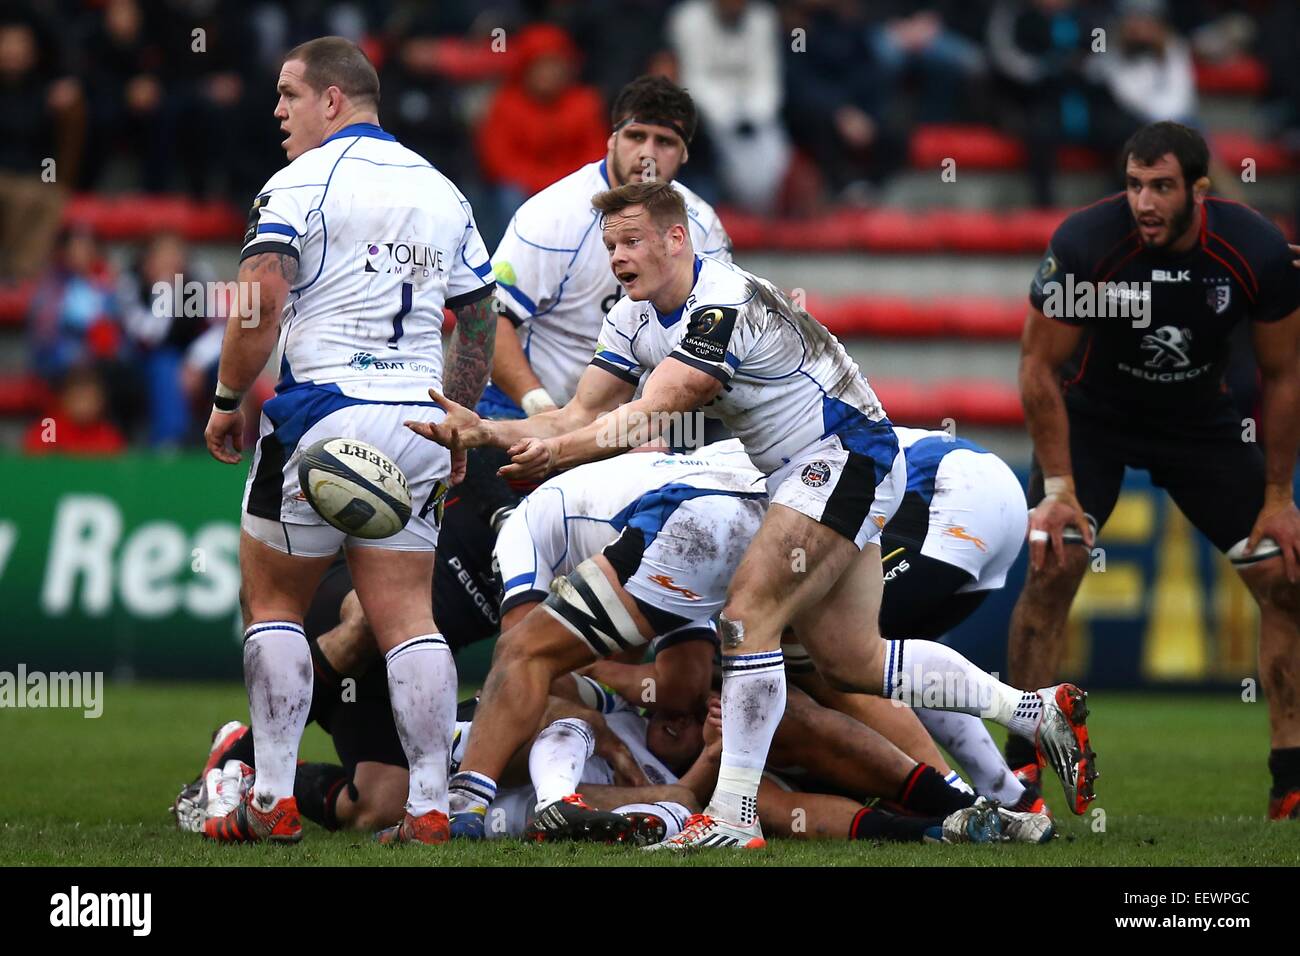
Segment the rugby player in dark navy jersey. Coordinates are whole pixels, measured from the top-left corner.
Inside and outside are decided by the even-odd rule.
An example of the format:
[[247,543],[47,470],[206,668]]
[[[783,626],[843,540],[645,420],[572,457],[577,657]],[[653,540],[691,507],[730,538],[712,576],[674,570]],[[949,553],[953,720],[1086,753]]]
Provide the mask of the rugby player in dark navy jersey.
[[[1259,670],[1270,708],[1272,789],[1268,814],[1275,819],[1300,818],[1300,515],[1293,501],[1293,472],[1300,435],[1300,279],[1284,236],[1248,206],[1207,197],[1209,150],[1198,132],[1164,121],[1141,128],[1124,147],[1126,190],[1068,216],[1055,233],[1032,284],[1020,366],[1020,386],[1036,457],[1029,485],[1031,570],[1013,615],[1009,651],[1012,682],[1032,688],[1054,680],[1062,656],[1067,612],[1087,566],[1090,546],[1116,504],[1125,466],[1147,470],[1184,513],[1232,561],[1261,608]],[[1235,409],[1223,381],[1231,328],[1249,321],[1260,373],[1262,421],[1256,435]],[[1036,774],[1033,751],[1009,742],[1008,762]],[[1127,296],[1128,317],[1097,317],[1098,310],[1114,311]],[[1096,293],[1091,302],[1080,296],[1089,283]]]

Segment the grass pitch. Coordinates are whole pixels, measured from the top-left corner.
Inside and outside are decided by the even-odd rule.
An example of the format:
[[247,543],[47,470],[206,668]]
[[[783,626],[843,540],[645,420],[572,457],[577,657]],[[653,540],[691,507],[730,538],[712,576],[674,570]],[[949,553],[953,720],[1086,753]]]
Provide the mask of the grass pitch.
[[[178,789],[201,768],[212,728],[247,713],[243,687],[224,684],[109,684],[101,718],[84,720],[79,711],[7,710],[0,715],[0,865],[107,866],[195,865],[317,866],[516,865],[702,866],[717,865],[876,866],[990,865],[1209,866],[1300,864],[1300,825],[1267,822],[1267,715],[1264,703],[1243,703],[1238,696],[1149,696],[1097,693],[1090,698],[1090,725],[1102,775],[1093,812],[1082,818],[1057,813],[1059,837],[1047,846],[955,847],[858,843],[775,841],[762,853],[700,853],[684,859],[614,847],[566,845],[533,846],[507,840],[439,847],[378,847],[363,834],[326,832],[310,824],[299,847],[216,846],[175,830],[167,810]],[[335,759],[328,738],[314,726],[308,730],[301,756],[311,760]],[[1064,812],[1060,787],[1054,779],[1047,784],[1048,804]]]

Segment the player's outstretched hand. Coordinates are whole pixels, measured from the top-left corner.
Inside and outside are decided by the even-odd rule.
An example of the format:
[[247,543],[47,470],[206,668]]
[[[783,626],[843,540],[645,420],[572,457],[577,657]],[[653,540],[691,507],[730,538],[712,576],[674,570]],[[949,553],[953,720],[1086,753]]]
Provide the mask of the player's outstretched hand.
[[[211,413],[205,432],[205,440],[210,454],[219,461],[229,464],[238,464],[242,457],[244,425],[244,416],[241,408],[229,413],[218,411],[214,408]],[[227,438],[232,448],[227,449]]]
[[[403,422],[412,431],[455,452],[463,452],[467,449],[490,444],[491,436],[490,424],[481,419],[473,410],[460,405],[430,388],[427,393],[446,413],[446,418],[440,423],[413,421]],[[455,458],[453,454],[453,469],[455,465]]]
[[1251,555],[1262,538],[1272,539],[1280,549],[1288,582],[1295,583],[1300,565],[1300,511],[1292,501],[1279,505],[1266,503],[1255,523],[1247,542],[1245,554]]
[[1034,570],[1041,570],[1050,551],[1054,552],[1058,562],[1065,563],[1065,549],[1064,532],[1066,528],[1073,527],[1080,533],[1087,548],[1091,549],[1093,542],[1092,529],[1077,498],[1068,492],[1060,492],[1045,497],[1039,505],[1030,511],[1028,535],[1031,565]]
[[541,481],[552,471],[554,464],[554,448],[549,440],[532,437],[520,440],[510,447],[507,452],[511,459],[511,463],[502,467],[498,471],[499,476],[510,480]]

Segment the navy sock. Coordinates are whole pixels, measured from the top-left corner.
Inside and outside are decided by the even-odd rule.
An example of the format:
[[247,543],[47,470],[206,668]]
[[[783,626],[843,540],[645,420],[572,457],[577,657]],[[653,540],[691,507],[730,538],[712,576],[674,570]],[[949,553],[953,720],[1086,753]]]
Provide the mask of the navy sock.
[[910,813],[920,815],[946,817],[953,812],[972,805],[976,800],[975,796],[950,786],[935,769],[922,762],[915,767],[905,780],[896,799],[897,803]]
[[1032,742],[1016,735],[1009,735],[1005,745],[1005,753],[1007,764],[1013,771],[1027,765],[1037,763],[1037,751],[1035,746]]
[[306,818],[331,831],[339,829],[340,825],[335,812],[338,799],[345,786],[353,800],[357,799],[358,794],[351,780],[351,773],[341,766],[321,763],[304,763],[297,767],[294,785],[294,793],[300,813]]
[[1300,788],[1300,747],[1271,749],[1268,764],[1273,779],[1272,796],[1279,797],[1292,790]]
[[921,842],[926,831],[936,827],[941,827],[943,822],[942,818],[923,817],[907,817],[864,806],[854,817],[849,830],[849,839],[858,840],[879,840],[889,842]]

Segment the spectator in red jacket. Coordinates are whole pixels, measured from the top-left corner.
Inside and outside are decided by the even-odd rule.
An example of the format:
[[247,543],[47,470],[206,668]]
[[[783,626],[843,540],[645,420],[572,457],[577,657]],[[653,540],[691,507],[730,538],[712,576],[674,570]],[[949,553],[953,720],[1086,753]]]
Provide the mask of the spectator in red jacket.
[[45,454],[110,455],[122,452],[126,444],[123,435],[109,419],[107,394],[102,381],[93,369],[84,366],[72,369],[65,376],[55,403],[42,418],[32,423],[25,434],[23,444],[25,452],[32,455]]
[[600,95],[595,89],[575,82],[579,54],[570,38],[561,28],[546,24],[530,25],[508,41],[507,53],[514,58],[506,82],[498,89],[477,132],[477,146],[484,177],[496,189],[501,222],[507,222],[519,203],[604,152],[608,131]]

